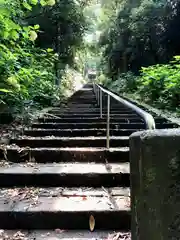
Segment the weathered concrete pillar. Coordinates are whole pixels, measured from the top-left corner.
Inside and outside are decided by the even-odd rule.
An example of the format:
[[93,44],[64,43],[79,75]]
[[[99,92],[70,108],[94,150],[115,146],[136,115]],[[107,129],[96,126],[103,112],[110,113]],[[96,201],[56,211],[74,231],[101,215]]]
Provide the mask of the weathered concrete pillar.
[[180,127],[179,129],[146,131],[133,133],[130,138],[130,156],[131,178],[131,184],[132,230],[132,240],[180,240]]

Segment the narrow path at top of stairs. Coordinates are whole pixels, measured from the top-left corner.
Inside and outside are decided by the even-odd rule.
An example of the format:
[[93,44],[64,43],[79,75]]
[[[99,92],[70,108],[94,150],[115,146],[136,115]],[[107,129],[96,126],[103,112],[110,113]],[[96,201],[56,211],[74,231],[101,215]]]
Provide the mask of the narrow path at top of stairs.
[[[129,157],[129,136],[134,132],[145,128],[144,122],[136,113],[128,109],[122,105],[112,101],[111,108],[111,112],[110,133],[111,137],[110,144],[111,148],[107,151],[106,144],[106,114],[107,108],[104,104],[103,111],[103,118],[101,119],[92,86],[91,84],[87,84],[70,98],[67,104],[64,108],[54,108],[49,112],[50,116],[38,119],[34,122],[30,128],[24,129],[23,135],[17,138],[11,139],[11,144],[6,148],[5,156],[9,163],[8,165],[0,167],[0,229],[13,229],[34,230],[36,231],[37,239],[41,239],[37,232],[41,230],[54,229],[77,230],[75,231],[89,230],[89,217],[93,216],[95,223],[95,230],[105,231],[116,231],[121,232],[118,239],[130,239],[129,230],[130,232],[130,180]],[[87,235],[84,232],[79,238],[74,232],[75,239],[91,239],[94,235]],[[96,235],[96,239],[105,239],[104,234],[100,233]]]

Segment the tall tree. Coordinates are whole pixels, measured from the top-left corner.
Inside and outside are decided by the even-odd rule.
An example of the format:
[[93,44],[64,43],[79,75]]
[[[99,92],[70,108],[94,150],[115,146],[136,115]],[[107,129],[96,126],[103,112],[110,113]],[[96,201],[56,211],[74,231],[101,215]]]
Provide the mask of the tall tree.
[[37,23],[40,25],[41,30],[36,44],[41,47],[45,48],[49,47],[53,48],[58,55],[58,61],[56,64],[56,68],[58,84],[61,77],[61,71],[65,68],[66,64],[73,65],[74,58],[76,49],[82,44],[84,31],[86,27],[86,21],[84,16],[82,7],[85,3],[82,1],[76,2],[72,0],[59,0],[52,6],[48,6],[44,8],[39,4],[34,8],[32,12],[27,18],[28,23],[32,24]]
[[159,63],[167,63],[171,57],[179,53],[180,45],[178,40],[179,38],[179,30],[178,30],[180,22],[180,3],[176,0],[169,1],[165,0],[138,0],[140,1],[126,0],[118,1],[114,0],[110,2],[103,0],[102,16],[101,23],[99,27],[102,31],[99,44],[103,53],[104,62],[106,66],[105,68],[108,75],[115,80],[120,72],[126,72],[130,70],[137,74],[142,66],[147,66]]

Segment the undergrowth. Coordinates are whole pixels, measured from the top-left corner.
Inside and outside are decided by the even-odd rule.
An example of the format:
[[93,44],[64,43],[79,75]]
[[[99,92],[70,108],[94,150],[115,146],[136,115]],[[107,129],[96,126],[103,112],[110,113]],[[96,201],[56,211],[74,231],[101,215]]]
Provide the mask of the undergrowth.
[[149,104],[158,108],[170,111],[173,111],[180,115],[180,56],[175,56],[173,60],[168,64],[160,64],[148,67],[144,67],[141,69],[140,76],[136,76],[129,72],[120,74],[117,80],[113,81],[107,78],[103,74],[99,78],[99,82],[100,82],[113,91],[119,94],[128,94],[133,98]]

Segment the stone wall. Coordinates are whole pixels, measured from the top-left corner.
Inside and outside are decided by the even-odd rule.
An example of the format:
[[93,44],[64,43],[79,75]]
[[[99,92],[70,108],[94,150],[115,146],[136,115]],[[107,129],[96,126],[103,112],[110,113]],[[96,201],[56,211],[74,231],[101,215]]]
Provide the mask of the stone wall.
[[131,196],[132,218],[132,240],[180,240],[180,129],[172,129],[170,130],[160,130],[137,132],[131,135],[130,140],[130,157],[131,179]]

